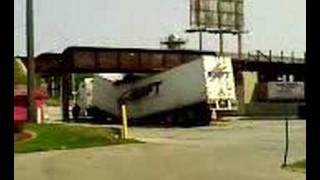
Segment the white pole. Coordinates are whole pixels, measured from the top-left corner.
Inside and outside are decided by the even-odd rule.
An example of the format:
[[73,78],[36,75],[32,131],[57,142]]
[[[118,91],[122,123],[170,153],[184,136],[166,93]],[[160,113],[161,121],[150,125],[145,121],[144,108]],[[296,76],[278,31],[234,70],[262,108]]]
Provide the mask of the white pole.
[[124,104],[121,105],[122,115],[122,139],[127,139],[128,137],[128,133],[127,118],[127,112],[126,105]]
[[37,107],[37,124],[41,124],[42,122],[42,115],[41,108],[39,107]]

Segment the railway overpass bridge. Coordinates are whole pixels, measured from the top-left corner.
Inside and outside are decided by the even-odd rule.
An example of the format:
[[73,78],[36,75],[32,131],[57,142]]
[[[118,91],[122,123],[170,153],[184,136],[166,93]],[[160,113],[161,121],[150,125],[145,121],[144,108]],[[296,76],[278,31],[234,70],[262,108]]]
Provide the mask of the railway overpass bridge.
[[[53,76],[62,78],[63,117],[66,121],[69,117],[69,98],[71,94],[71,74],[76,73],[154,73],[163,71],[193,60],[203,55],[219,55],[211,51],[185,50],[169,50],[149,49],[127,48],[82,47],[69,47],[60,54],[54,53],[44,53],[35,58],[36,70],[42,77],[51,77]],[[245,89],[240,90],[243,85],[244,78],[243,75],[244,72],[256,72],[256,76],[257,82],[277,81],[278,77],[285,74],[294,76],[296,81],[304,81],[304,75],[306,70],[305,61],[305,57],[299,58],[292,56],[284,56],[282,52],[280,56],[272,55],[271,51],[267,54],[258,51],[254,53],[242,54],[240,58],[238,54],[230,53],[225,53],[226,56],[231,56],[234,69],[237,89],[239,89],[238,96],[242,98]],[[27,58],[22,58],[25,63]]]

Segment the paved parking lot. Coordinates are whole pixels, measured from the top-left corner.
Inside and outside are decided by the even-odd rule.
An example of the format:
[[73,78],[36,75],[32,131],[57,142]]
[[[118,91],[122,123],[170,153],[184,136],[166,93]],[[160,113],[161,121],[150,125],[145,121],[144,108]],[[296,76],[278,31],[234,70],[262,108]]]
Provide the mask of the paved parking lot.
[[[84,149],[15,155],[15,180],[107,180],[181,180],[210,180],[215,179],[220,180],[301,180],[306,179],[305,174],[284,170],[280,168],[283,159],[284,141],[284,121],[235,121],[230,126],[222,127],[201,127],[184,129],[180,128],[130,128],[130,136],[146,141],[146,144],[134,144]],[[306,121],[290,121],[290,137],[289,162],[306,158]]]

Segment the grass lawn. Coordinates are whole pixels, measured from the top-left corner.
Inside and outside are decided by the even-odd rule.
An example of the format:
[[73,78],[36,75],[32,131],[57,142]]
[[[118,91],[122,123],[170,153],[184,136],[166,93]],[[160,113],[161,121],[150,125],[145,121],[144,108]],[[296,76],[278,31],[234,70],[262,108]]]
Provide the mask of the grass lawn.
[[306,173],[306,159],[303,160],[299,161],[298,161],[291,164],[287,166],[288,168],[294,171],[297,171]]
[[84,148],[87,147],[102,146],[119,144],[134,143],[142,143],[134,139],[122,140],[117,137],[117,130],[109,128],[101,127],[90,127],[76,126],[57,124],[45,124],[41,125],[33,124],[27,124],[24,129],[36,133],[36,137],[28,141],[14,143],[14,153],[24,153],[40,151],[44,151],[64,149]]

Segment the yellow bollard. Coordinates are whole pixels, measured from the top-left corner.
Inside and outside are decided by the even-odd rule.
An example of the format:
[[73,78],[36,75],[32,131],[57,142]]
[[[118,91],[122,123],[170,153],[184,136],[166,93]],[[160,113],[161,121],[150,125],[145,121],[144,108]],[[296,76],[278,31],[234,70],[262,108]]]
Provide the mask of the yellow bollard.
[[122,115],[122,132],[121,130],[122,139],[127,139],[128,137],[128,133],[127,118],[127,114],[126,105],[124,104],[121,105]]

